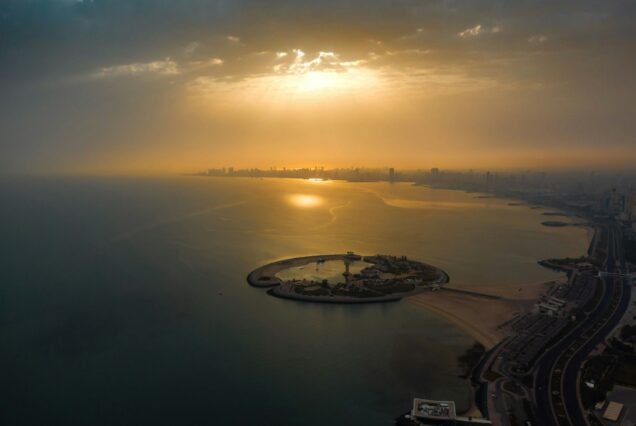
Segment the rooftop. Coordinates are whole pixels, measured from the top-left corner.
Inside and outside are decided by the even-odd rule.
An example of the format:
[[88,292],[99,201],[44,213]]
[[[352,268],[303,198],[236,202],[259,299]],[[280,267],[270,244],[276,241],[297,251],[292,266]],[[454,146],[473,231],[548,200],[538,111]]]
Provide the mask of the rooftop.
[[618,402],[610,401],[603,415],[604,419],[616,422],[619,418],[621,414],[623,408],[623,404]]
[[412,411],[411,413],[413,417],[431,418],[448,419],[452,419],[456,417],[455,403],[452,401],[439,401],[416,398],[414,398]]

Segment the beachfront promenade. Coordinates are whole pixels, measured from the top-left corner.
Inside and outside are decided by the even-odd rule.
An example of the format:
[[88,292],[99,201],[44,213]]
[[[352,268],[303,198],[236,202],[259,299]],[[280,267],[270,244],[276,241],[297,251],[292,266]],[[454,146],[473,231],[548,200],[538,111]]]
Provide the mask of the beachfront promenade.
[[[595,350],[603,352],[605,338],[619,322],[628,306],[631,289],[630,284],[611,274],[622,266],[619,247],[620,232],[615,225],[598,226],[590,246],[589,257],[542,261],[542,265],[568,273],[568,282],[554,286],[537,301],[533,310],[506,323],[503,329],[505,336],[482,360],[473,373],[473,383],[478,387],[477,398],[481,411],[497,425],[527,424],[552,425],[587,425],[590,412],[581,400],[581,368]],[[599,280],[599,271],[606,271],[609,275]]]

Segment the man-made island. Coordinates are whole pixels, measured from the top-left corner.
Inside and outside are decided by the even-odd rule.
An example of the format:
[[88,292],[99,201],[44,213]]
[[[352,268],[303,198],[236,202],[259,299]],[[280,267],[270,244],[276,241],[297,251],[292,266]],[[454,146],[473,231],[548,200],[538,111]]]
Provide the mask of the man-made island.
[[251,272],[247,278],[249,284],[256,287],[269,288],[268,294],[278,297],[304,301],[331,303],[367,303],[396,301],[423,291],[439,289],[441,285],[449,282],[449,275],[439,268],[420,262],[409,259],[404,256],[399,257],[386,255],[363,256],[350,252],[346,254],[337,254],[310,256],[287,259],[267,264]]

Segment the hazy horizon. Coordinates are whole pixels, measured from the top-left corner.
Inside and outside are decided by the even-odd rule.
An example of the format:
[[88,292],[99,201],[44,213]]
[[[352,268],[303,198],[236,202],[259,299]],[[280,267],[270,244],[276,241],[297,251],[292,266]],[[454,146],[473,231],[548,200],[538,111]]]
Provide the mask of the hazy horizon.
[[[575,178],[582,179],[593,175],[597,178],[608,178],[617,177],[629,179],[636,178],[636,171],[628,165],[623,167],[605,168],[591,168],[583,165],[571,168],[556,167],[527,167],[509,168],[485,167],[447,168],[434,165],[430,167],[422,167],[402,168],[389,165],[373,166],[368,166],[356,164],[331,167],[320,165],[312,165],[293,167],[283,165],[277,166],[250,165],[242,167],[237,167],[233,164],[213,164],[208,167],[204,165],[187,170],[92,170],[72,170],[21,172],[0,172],[0,179],[23,178],[110,178],[154,178],[170,178],[182,176],[205,175],[208,170],[220,170],[232,168],[239,172],[245,172],[251,170],[262,172],[315,170],[327,172],[352,170],[357,169],[361,172],[373,173],[372,180],[376,180],[381,177],[381,173],[386,172],[388,177],[388,172],[392,167],[398,175],[415,175],[422,176],[430,173],[431,169],[436,168],[443,174],[468,174],[472,173],[476,175],[490,173],[500,174],[504,176],[516,176],[543,173],[550,177],[559,178]],[[279,178],[288,179],[302,178],[298,176],[273,176],[262,176],[273,179]],[[232,175],[228,174],[227,177],[240,178],[251,178],[246,175]],[[223,175],[209,175],[216,178],[223,178]],[[341,180],[348,180],[345,176]]]
[[337,2],[192,0],[177,2],[40,0],[25,2],[11,1],[0,4],[0,87],[4,96],[0,106],[0,170],[5,174],[184,174],[212,167],[372,167],[470,169],[629,169],[636,160],[635,123],[636,101],[636,55],[635,3],[626,1],[607,2],[433,1],[382,0]]
[[636,0],[0,0],[0,257],[0,361],[0,425],[204,425],[211,424],[421,426],[434,423],[551,426],[595,422],[636,424],[636,142]]

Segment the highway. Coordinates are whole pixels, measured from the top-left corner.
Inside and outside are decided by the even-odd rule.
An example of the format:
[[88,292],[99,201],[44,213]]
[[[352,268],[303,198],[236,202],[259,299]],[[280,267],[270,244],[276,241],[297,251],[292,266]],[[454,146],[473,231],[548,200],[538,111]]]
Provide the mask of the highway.
[[[628,307],[631,293],[631,286],[622,279],[609,277],[604,279],[604,284],[608,297],[604,297],[603,302],[608,304],[596,309],[593,314],[599,328],[587,341],[570,359],[563,376],[563,397],[568,418],[572,424],[581,425],[586,423],[579,397],[579,384],[578,375],[582,365],[594,347],[603,341],[619,322]],[[606,272],[612,273],[616,271],[617,263],[621,261],[619,257],[618,239],[614,229],[610,234],[608,257],[604,268]]]
[[[569,334],[560,342],[551,348],[539,361],[535,374],[534,396],[539,424],[544,425],[560,425],[564,424],[581,425],[588,424],[579,397],[579,372],[583,363],[595,347],[602,342],[619,322],[629,304],[631,287],[621,279],[607,276],[603,281],[604,291],[600,301],[594,310]],[[608,254],[603,270],[610,273],[615,271],[620,258],[615,229],[609,229]]]

